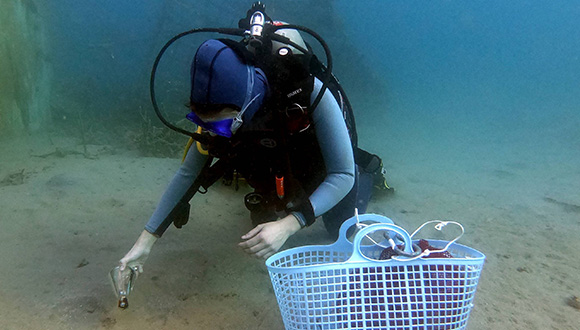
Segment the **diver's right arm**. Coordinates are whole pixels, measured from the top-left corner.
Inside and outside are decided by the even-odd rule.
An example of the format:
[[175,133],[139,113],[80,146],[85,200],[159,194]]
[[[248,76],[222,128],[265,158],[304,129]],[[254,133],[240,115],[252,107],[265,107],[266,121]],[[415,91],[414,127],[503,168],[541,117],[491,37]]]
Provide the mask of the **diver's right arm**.
[[190,150],[187,154],[185,160],[170,182],[159,203],[146,225],[144,230],[131,249],[120,261],[121,271],[128,266],[135,269],[136,267],[140,274],[143,270],[143,266],[149,254],[152,247],[157,240],[171,224],[171,219],[167,218],[171,211],[193,183],[203,166],[207,158],[195,150]]
[[145,230],[160,238],[173,220],[167,217],[169,214],[191,186],[201,171],[208,157],[199,153],[195,148],[191,148],[187,154],[184,161],[170,182],[159,203],[145,227]]

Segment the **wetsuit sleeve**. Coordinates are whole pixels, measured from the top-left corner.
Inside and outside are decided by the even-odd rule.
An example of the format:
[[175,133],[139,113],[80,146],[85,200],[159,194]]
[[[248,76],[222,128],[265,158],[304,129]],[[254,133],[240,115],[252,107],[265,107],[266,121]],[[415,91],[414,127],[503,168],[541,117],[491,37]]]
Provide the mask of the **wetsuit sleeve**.
[[[309,198],[316,217],[320,216],[329,210],[341,201],[353,187],[355,179],[355,165],[352,147],[346,124],[339,106],[329,90],[326,90],[319,104],[312,115],[313,122],[316,134],[327,171],[326,177]],[[315,99],[322,85],[320,81],[316,79],[313,93],[311,97],[311,103]]]
[[167,218],[169,214],[178,202],[184,195],[192,184],[203,167],[207,158],[192,148],[187,154],[186,158],[170,182],[159,203],[145,227],[148,232],[160,237],[172,222]]

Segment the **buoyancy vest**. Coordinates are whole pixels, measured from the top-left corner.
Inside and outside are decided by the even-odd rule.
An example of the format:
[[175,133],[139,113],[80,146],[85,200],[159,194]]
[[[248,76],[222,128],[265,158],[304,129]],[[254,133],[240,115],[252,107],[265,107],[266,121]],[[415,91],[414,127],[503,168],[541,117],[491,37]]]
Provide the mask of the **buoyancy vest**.
[[[270,93],[264,105],[253,116],[250,120],[245,122],[239,130],[231,139],[231,144],[235,146],[235,152],[229,154],[230,171],[235,171],[243,176],[254,189],[265,195],[278,195],[277,208],[282,210],[289,203],[311,194],[325,178],[326,171],[312,122],[310,102],[314,86],[314,77],[310,71],[310,57],[303,55],[285,55],[257,56],[248,52],[244,46],[234,41],[221,40],[253,65],[263,70],[267,76]],[[279,195],[275,185],[282,179],[284,186],[283,196]],[[209,154],[213,153],[210,145]]]

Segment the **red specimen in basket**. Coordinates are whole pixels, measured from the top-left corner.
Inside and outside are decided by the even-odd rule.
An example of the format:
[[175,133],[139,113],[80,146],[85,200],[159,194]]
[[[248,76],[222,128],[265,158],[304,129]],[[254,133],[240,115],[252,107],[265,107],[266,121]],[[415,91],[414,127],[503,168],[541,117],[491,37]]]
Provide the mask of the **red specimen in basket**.
[[[389,247],[382,250],[380,257],[379,255],[379,260],[384,260],[391,259],[392,257],[397,255],[397,254],[393,249],[392,247]],[[403,245],[399,245],[398,248],[401,249]]]
[[[390,247],[384,249],[379,257],[379,260],[385,260],[390,259],[398,254],[393,250],[394,249]],[[447,250],[443,252],[432,252],[427,256],[423,258],[454,258]],[[435,251],[440,249],[431,246],[427,240],[421,239],[418,244],[422,252],[426,250]],[[396,246],[400,249],[404,247],[401,245]]]
[[[443,251],[445,252],[432,252],[427,256],[424,258],[453,258],[453,256],[447,251]],[[440,249],[431,246],[427,240],[421,239],[418,244],[421,249],[421,251],[425,251],[427,249],[431,251],[440,250]]]

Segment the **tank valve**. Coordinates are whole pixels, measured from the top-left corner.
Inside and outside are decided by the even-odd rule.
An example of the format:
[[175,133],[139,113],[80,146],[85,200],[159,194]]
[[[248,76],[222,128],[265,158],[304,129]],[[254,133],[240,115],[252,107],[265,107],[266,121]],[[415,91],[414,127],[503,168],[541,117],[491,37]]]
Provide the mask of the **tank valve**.
[[263,13],[257,10],[251,17],[250,22],[250,39],[249,43],[251,47],[258,48],[262,46],[262,40],[263,32],[265,21],[265,17]]

